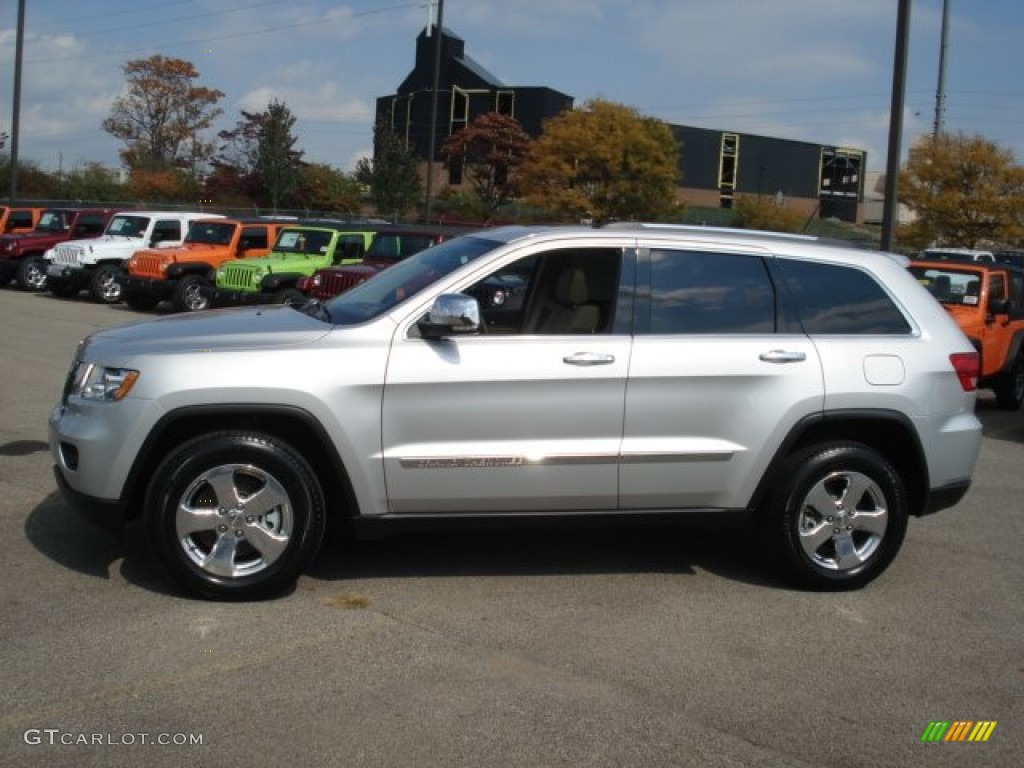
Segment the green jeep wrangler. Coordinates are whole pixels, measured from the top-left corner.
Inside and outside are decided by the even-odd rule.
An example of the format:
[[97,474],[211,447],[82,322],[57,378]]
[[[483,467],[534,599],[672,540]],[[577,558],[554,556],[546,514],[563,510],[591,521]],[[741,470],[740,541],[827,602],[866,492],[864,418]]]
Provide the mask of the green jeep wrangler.
[[348,223],[301,222],[281,230],[270,254],[260,258],[238,259],[224,262],[216,271],[214,303],[218,305],[280,303],[307,299],[295,286],[299,279],[327,266],[359,263],[376,233],[371,227]]

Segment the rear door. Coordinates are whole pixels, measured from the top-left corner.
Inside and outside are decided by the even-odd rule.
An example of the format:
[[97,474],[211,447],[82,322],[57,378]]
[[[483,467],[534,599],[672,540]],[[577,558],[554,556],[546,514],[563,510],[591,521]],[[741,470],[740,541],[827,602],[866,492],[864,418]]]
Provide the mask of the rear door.
[[768,253],[653,244],[639,251],[637,325],[627,387],[620,478],[620,505],[623,509],[740,508],[747,504],[768,462],[792,425],[802,417],[820,411],[823,403],[822,371],[813,344],[783,312],[766,260]]

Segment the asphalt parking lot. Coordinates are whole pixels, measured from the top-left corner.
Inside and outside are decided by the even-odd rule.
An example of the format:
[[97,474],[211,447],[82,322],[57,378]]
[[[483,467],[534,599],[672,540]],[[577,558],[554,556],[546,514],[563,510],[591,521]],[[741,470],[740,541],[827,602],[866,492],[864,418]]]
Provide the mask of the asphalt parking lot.
[[[170,591],[151,564],[137,530],[118,540],[75,517],[56,494],[46,445],[46,421],[79,338],[95,329],[144,317],[129,310],[0,289],[3,374],[0,378],[0,541],[3,666],[0,765],[105,766],[558,766],[1018,766],[1024,750],[1024,413],[999,413],[987,393],[978,401],[986,435],[973,489],[958,507],[911,523],[902,552],[888,572],[862,592],[813,595],[790,590],[763,571],[755,544],[734,532],[679,528],[410,535],[328,549],[290,595],[260,604],[218,604],[185,599]],[[987,742],[921,742],[932,721],[996,721]]]

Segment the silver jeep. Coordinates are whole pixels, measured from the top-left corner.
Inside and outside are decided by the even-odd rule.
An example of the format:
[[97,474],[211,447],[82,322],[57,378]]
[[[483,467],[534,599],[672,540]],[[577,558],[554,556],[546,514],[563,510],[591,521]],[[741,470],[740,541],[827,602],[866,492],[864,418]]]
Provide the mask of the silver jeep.
[[161,566],[181,588],[204,597],[247,599],[277,593],[293,583],[318,551],[329,516],[343,518],[359,529],[531,518],[661,519],[670,516],[741,520],[798,586],[830,590],[860,588],[885,570],[901,546],[909,519],[955,505],[969,488],[982,433],[974,412],[979,357],[956,325],[896,256],[825,245],[812,238],[751,232],[637,224],[601,228],[509,227],[462,236],[419,253],[326,303],[230,310],[164,318],[97,332],[82,342],[49,425],[57,480],[67,499],[110,526],[139,518]]

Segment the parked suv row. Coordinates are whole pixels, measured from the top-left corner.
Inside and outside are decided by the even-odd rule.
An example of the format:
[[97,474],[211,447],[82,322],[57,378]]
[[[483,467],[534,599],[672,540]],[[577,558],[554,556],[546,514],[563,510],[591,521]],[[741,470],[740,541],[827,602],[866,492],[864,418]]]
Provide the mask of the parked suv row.
[[[631,225],[605,228],[509,227],[464,235],[418,253],[327,302],[165,318],[96,332],[81,343],[50,421],[50,443],[58,484],[70,502],[112,527],[133,519],[142,524],[158,563],[183,590],[213,598],[252,598],[283,591],[298,578],[321,546],[328,517],[347,522],[359,531],[514,520],[686,517],[743,520],[794,583],[814,590],[859,588],[884,572],[900,549],[909,519],[955,505],[969,488],[982,434],[974,410],[980,358],[959,327],[896,256],[824,245],[812,238],[698,228]],[[496,285],[517,286],[515,302],[480,301]]]

